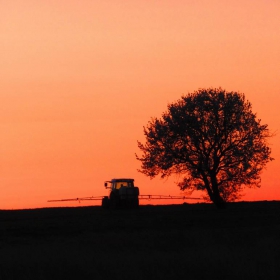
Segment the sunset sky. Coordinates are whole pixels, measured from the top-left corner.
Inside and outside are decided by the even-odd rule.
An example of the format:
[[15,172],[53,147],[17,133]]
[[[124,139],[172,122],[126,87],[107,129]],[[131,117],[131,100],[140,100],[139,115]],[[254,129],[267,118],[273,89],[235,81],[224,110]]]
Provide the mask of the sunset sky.
[[0,0],[0,209],[35,208],[39,207],[77,205],[77,203],[47,203],[47,199],[53,199],[107,195],[103,181],[116,177],[133,177],[142,194],[162,194],[181,195],[175,182],[181,179],[176,177],[165,180],[158,178],[151,180],[136,170],[141,167],[134,155],[139,152],[137,140],[144,141],[143,128],[152,117],[160,117],[170,103],[176,101],[183,95],[200,88],[221,87],[229,91],[238,91],[244,93],[263,124],[268,124],[271,131],[277,135],[269,140],[275,160],[268,164],[262,175],[262,185],[261,189],[245,190],[243,200],[280,200],[280,148],[279,139],[280,107],[280,0],[237,0],[233,1],[185,0],[82,0],[41,1],[33,0]]

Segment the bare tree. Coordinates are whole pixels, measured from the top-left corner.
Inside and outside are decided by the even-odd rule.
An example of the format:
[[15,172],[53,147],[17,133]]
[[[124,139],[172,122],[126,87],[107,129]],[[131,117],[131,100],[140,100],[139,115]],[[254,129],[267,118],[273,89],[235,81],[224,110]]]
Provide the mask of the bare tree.
[[141,156],[135,155],[142,165],[139,171],[152,178],[159,174],[163,177],[167,177],[174,173],[183,175],[183,179],[178,185],[183,190],[203,190],[207,192],[209,199],[219,207],[224,207],[226,201],[233,201],[239,198],[241,189],[245,186],[250,187],[260,187],[260,173],[267,163],[274,159],[270,157],[271,151],[267,143],[267,138],[271,136],[267,125],[262,125],[260,121],[252,111],[252,107],[249,101],[245,100],[245,95],[237,92],[227,92],[221,88],[200,89],[183,97],[176,102],[168,105],[168,110],[162,114],[161,118],[153,118],[144,129],[146,143],[138,142],[138,146],[142,152]]

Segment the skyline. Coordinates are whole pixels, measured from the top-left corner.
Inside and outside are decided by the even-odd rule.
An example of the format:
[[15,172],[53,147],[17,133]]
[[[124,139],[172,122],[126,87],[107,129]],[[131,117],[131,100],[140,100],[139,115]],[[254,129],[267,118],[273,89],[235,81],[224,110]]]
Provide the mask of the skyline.
[[0,1],[0,32],[1,36],[0,55],[0,98],[1,102],[0,119],[1,132],[0,143],[0,178],[1,186],[0,209],[10,209],[78,205],[74,203],[49,204],[46,200],[55,199],[107,195],[102,183],[115,177],[133,177],[142,194],[162,194],[179,195],[180,191],[174,182],[176,177],[171,178],[167,181],[158,178],[151,180],[136,170],[141,167],[134,155],[139,152],[136,142],[144,139],[143,128],[152,117],[160,117],[170,103],[175,102],[183,95],[201,88],[221,87],[229,91],[241,91],[252,104],[253,110],[275,136],[270,140],[274,161],[268,164],[262,175],[262,187],[258,189],[246,189],[243,200],[280,200],[279,177],[278,173],[280,149],[278,132],[280,120],[279,110],[280,96],[280,68],[279,64],[280,50],[280,1],[232,1],[225,3],[221,1],[145,1],[135,0],[128,3],[121,1],[57,1],[40,2],[33,0],[19,1],[5,1]]

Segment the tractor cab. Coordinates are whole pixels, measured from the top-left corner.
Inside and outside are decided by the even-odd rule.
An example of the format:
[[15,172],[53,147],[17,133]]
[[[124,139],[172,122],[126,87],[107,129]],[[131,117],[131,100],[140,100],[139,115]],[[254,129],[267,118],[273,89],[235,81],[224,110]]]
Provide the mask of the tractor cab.
[[[106,181],[104,185],[106,189],[115,190],[119,190],[121,187],[132,188],[134,187],[134,179],[113,179],[110,181]],[[108,185],[109,183],[109,187]]]
[[134,179],[122,178],[118,179],[113,179],[109,181],[105,181],[104,185],[106,189],[109,189],[109,196],[105,196],[102,200],[102,204],[103,208],[134,208],[138,207],[139,203],[139,188],[134,186]]

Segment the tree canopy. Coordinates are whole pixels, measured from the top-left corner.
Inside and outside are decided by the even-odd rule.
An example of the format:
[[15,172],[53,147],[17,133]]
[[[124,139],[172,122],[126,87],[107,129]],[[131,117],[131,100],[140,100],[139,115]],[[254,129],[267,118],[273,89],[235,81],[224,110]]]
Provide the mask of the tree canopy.
[[183,176],[178,185],[183,190],[199,190],[206,191],[207,197],[219,207],[223,207],[226,202],[235,200],[240,197],[240,192],[243,187],[260,187],[260,174],[262,170],[269,161],[274,160],[270,157],[271,151],[268,145],[267,140],[271,135],[266,124],[261,124],[261,120],[253,113],[251,103],[245,99],[245,95],[238,92],[229,92],[220,88],[202,89],[181,97],[178,101],[168,105],[168,110],[162,114],[162,118],[153,118],[144,129],[145,143],[138,142],[138,146],[143,155],[135,157],[142,163],[139,171],[152,178],[160,174],[163,178],[175,173]]

